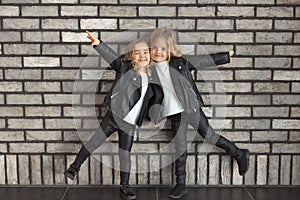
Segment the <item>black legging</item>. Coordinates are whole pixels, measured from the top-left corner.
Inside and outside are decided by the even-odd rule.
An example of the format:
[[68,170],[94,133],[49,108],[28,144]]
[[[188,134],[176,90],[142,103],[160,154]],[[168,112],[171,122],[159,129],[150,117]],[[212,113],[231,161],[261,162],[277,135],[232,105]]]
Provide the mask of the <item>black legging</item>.
[[85,148],[91,153],[104,143],[106,139],[110,136],[116,131],[118,131],[119,143],[119,149],[120,171],[129,172],[130,172],[131,163],[130,160],[130,154],[133,142],[134,133],[135,129],[135,125],[130,124],[118,118],[108,111],[102,121],[100,125],[100,127],[91,138],[91,139],[84,144]]

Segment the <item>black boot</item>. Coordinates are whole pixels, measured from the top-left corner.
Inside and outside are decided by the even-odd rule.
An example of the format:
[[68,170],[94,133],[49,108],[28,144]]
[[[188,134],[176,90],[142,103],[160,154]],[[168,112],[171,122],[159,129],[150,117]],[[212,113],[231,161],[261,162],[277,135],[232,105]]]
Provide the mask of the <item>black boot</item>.
[[122,172],[121,170],[120,175],[121,179],[120,186],[121,184],[120,189],[121,195],[122,195],[124,199],[129,200],[135,200],[136,198],[136,196],[134,192],[130,187],[129,182],[130,173],[128,172]]
[[185,151],[175,162],[175,167],[176,183],[177,183],[175,187],[171,190],[169,194],[169,198],[174,199],[179,199],[187,194],[187,189],[185,185],[186,177],[186,159],[187,155]]
[[82,146],[82,147],[76,157],[75,160],[70,166],[64,173],[64,175],[72,180],[74,180],[78,173],[82,164],[87,158],[90,154],[90,152],[84,147],[86,146]]
[[239,148],[235,146],[235,144],[225,138],[221,136],[220,136],[216,144],[216,146],[217,146],[226,150],[226,152],[234,158],[236,159],[238,165],[238,169],[239,173],[241,176],[245,175],[248,170],[250,166],[249,157],[250,155],[249,150],[245,149],[239,149]]

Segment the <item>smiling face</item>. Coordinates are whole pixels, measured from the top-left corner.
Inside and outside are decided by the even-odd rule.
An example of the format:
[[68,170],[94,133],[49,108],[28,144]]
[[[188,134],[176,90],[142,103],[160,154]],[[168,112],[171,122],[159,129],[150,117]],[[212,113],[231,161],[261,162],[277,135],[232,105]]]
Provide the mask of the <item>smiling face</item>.
[[147,43],[145,42],[140,42],[136,44],[135,43],[132,53],[132,61],[138,68],[141,67],[146,67],[150,62],[150,58],[149,47]]
[[151,53],[151,58],[154,62],[158,62],[167,61],[169,56],[169,50],[167,42],[165,38],[163,37],[159,37],[152,41],[151,46],[150,55]]

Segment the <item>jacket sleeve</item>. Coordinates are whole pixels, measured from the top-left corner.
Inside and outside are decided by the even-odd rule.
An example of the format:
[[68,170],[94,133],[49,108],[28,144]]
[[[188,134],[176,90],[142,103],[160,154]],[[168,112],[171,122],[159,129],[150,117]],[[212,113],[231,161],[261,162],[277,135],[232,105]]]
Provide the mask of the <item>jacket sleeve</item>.
[[187,65],[190,70],[199,69],[212,66],[225,64],[230,62],[230,57],[229,52],[220,52],[220,53],[205,55],[186,55],[182,57],[188,61],[188,63]]
[[163,91],[161,87],[155,84],[152,84],[152,89],[154,93],[154,97],[153,95],[149,102],[149,109],[147,109],[147,118],[151,120],[156,124],[160,123],[164,118],[162,115],[163,109],[162,104],[164,96],[164,95]]
[[122,58],[117,55],[106,43],[101,41],[99,45],[95,46],[94,47],[97,52],[106,60],[114,70],[119,71],[120,68],[122,64]]

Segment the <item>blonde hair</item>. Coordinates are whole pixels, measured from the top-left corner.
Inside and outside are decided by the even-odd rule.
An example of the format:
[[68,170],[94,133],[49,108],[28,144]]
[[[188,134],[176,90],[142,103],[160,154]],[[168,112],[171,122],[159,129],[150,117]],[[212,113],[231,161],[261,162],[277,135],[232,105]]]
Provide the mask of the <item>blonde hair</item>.
[[[148,46],[148,42],[145,40],[141,39],[138,39],[131,41],[128,45],[126,49],[126,52],[124,56],[124,60],[127,61],[132,61],[131,63],[132,63],[134,69],[136,69],[135,67],[135,63],[132,60],[133,59],[132,56],[135,49],[136,44],[143,43],[147,44]],[[151,74],[150,68],[149,64],[146,68],[146,73],[150,78]]]
[[181,49],[178,46],[176,38],[174,33],[172,30],[165,27],[161,27],[163,28],[158,28],[153,31],[150,36],[150,46],[157,38],[162,37],[165,39],[169,49],[168,52],[169,52],[168,61],[170,61],[171,57],[172,56],[179,57],[183,56],[182,55]]

